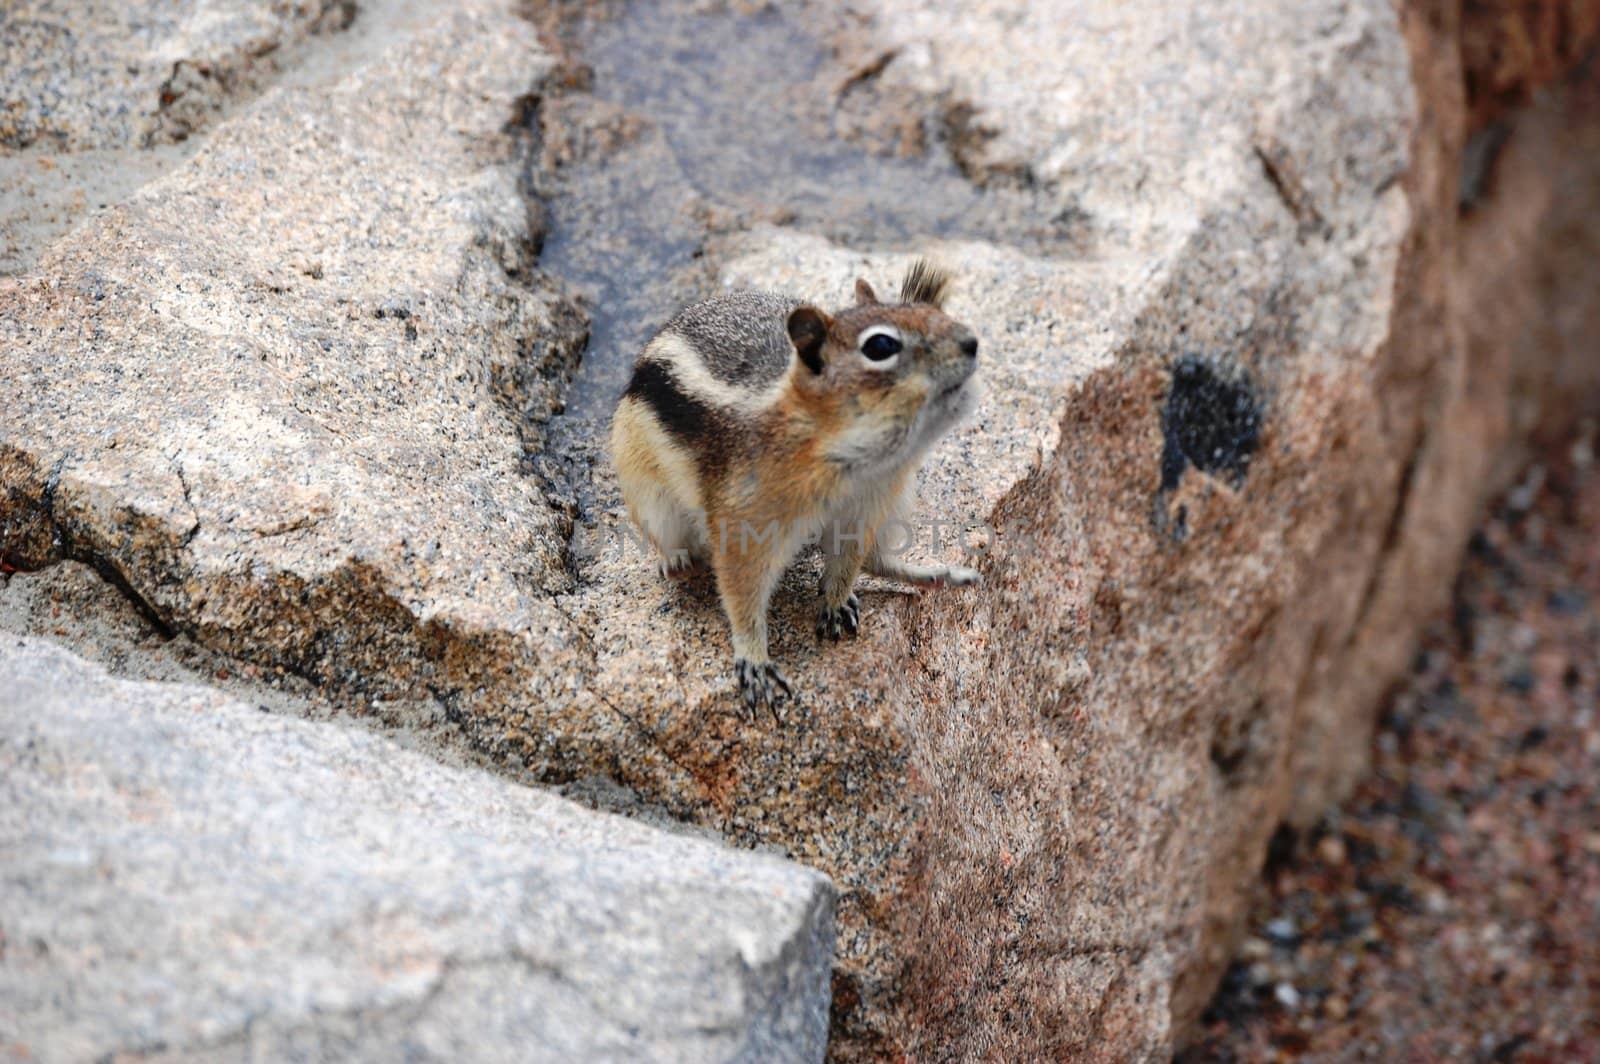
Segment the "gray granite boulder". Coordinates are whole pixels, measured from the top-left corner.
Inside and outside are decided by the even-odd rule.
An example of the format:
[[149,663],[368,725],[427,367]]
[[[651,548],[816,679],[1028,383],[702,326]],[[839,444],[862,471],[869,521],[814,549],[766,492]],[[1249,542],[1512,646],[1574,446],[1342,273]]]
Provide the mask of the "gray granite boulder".
[[0,634],[0,1051],[46,1062],[132,1057],[160,1060],[735,1061],[820,1060],[825,1042],[832,940],[832,890],[823,875],[777,860],[657,831],[479,773],[454,770],[363,732],[266,713],[204,687],[116,680],[51,643]]
[[[1586,286],[1600,243],[1594,87],[1561,84],[1506,122],[1503,151],[1473,151],[1460,5],[1369,0],[1043,4],[817,0],[804,10],[869,52],[855,68],[817,60],[828,92],[915,102],[974,188],[1027,190],[1049,239],[926,239],[962,276],[950,307],[979,329],[989,396],[972,422],[938,449],[923,479],[924,519],[989,530],[943,549],[984,569],[983,589],[931,595],[869,584],[861,638],[819,649],[810,633],[815,571],[798,565],[773,606],[774,652],[804,695],[782,728],[742,718],[730,695],[725,628],[707,581],[668,585],[620,537],[622,517],[596,442],[552,429],[583,337],[583,314],[535,258],[544,226],[532,129],[548,148],[661,140],[620,110],[592,137],[562,126],[584,107],[551,105],[583,83],[512,9],[484,1],[434,17],[319,77],[295,75],[209,129],[199,154],[77,228],[0,291],[0,369],[23,397],[0,418],[0,553],[22,568],[79,559],[119,586],[159,628],[370,707],[423,699],[481,755],[555,785],[582,785],[824,869],[841,886],[832,1052],[839,1057],[1162,1058],[1181,1042],[1226,964],[1243,900],[1278,824],[1306,821],[1360,774],[1377,696],[1405,664],[1417,629],[1442,599],[1477,512],[1539,431],[1554,431],[1595,406],[1600,306]],[[886,286],[911,251],[791,223],[708,233],[695,268],[713,283],[779,285],[828,304],[845,300],[858,273]],[[712,4],[719,18],[776,18]]]

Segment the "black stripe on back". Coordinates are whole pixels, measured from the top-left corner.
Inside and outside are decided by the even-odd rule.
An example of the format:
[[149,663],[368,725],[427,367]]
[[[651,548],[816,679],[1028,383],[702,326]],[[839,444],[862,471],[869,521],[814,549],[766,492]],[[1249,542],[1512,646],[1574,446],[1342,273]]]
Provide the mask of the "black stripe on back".
[[657,361],[644,361],[637,365],[626,393],[647,405],[671,434],[685,441],[696,439],[709,431],[715,418],[711,408],[683,391],[666,366]]

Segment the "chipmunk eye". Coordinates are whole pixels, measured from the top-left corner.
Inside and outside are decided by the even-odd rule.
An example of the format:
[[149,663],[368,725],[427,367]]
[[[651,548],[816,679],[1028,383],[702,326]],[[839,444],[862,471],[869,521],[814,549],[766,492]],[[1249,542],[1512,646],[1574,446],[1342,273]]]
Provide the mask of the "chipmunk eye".
[[899,353],[902,349],[902,342],[893,336],[883,333],[877,333],[866,339],[861,346],[862,354],[872,361],[883,361],[891,358]]

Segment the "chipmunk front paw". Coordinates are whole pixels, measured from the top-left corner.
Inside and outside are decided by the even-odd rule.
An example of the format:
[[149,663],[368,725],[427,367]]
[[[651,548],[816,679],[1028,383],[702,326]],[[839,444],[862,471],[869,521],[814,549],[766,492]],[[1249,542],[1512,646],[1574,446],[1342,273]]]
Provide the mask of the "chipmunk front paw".
[[819,614],[815,630],[819,639],[826,637],[838,641],[844,633],[857,634],[859,630],[860,612],[860,603],[856,595],[851,594],[844,603],[837,607],[824,606]]
[[782,699],[793,699],[793,690],[790,684],[774,664],[769,662],[758,664],[742,658],[735,660],[735,671],[741,697],[753,723],[759,706],[766,704],[775,722],[782,724],[782,719],[777,710],[777,705]]

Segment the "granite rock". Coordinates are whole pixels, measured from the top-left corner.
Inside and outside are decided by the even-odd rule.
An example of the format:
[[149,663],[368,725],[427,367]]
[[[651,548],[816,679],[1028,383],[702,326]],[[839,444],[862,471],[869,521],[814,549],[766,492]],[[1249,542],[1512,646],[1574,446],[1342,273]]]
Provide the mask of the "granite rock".
[[135,190],[179,168],[204,145],[208,133],[271,89],[288,84],[314,84],[376,55],[438,15],[425,0],[297,0],[270,4],[232,0],[131,0],[113,5],[86,0],[29,0],[7,6],[0,36],[0,275],[24,273],[42,252],[88,215],[125,201]]
[[477,772],[454,770],[363,732],[263,712],[206,687],[122,681],[41,639],[0,635],[0,895],[0,1043],[8,1057],[54,1061],[134,1057],[152,1060],[820,1060],[826,1039],[832,891],[824,876],[789,863],[651,829]]
[[[583,313],[532,265],[541,223],[521,193],[526,97],[552,65],[527,23],[496,7],[459,7],[347,73],[321,83],[281,87],[215,132],[197,158],[71,233],[7,288],[0,333],[8,379],[34,398],[7,420],[0,452],[6,489],[47,505],[5,508],[6,553],[26,563],[63,555],[103,558],[159,618],[206,603],[200,625],[231,649],[230,631],[275,629],[289,666],[312,671],[349,638],[337,616],[446,617],[459,608],[559,645],[564,621],[540,593],[566,586],[564,520],[528,461],[584,338]],[[419,656],[372,645],[369,665]],[[100,548],[106,534],[132,555],[112,561]],[[393,638],[426,638],[411,624]]]
[[281,54],[312,35],[343,30],[357,15],[355,0],[299,0],[266,4],[237,0],[182,0],[176,3],[83,4],[77,0],[21,0],[9,5],[0,28],[0,69],[5,91],[0,109],[0,146],[15,150],[39,142],[74,151],[182,140],[205,125],[222,104],[249,94],[277,69]]
[[[1469,529],[1530,438],[1593,408],[1600,323],[1581,282],[1596,250],[1594,117],[1582,87],[1553,86],[1484,165],[1473,207],[1461,212],[1468,131],[1461,11],[1451,4],[1278,0],[1059,4],[860,2],[850,14],[885,54],[872,77],[939,110],[955,158],[974,183],[1035,190],[1078,236],[1060,249],[977,240],[928,242],[962,277],[950,308],[982,335],[987,397],[977,417],[937,451],[924,477],[921,551],[969,558],[987,577],[982,590],[923,595],[869,583],[861,639],[820,649],[810,637],[816,562],[804,559],[777,592],[773,652],[803,693],[782,727],[744,720],[731,697],[725,628],[707,579],[665,585],[625,538],[614,486],[603,473],[575,497],[544,431],[582,332],[578,314],[533,264],[537,211],[512,175],[520,141],[503,124],[550,64],[525,27],[489,8],[458,16],[328,89],[278,91],[218,129],[196,159],[58,245],[14,288],[1,359],[32,398],[0,431],[0,547],[14,566],[79,558],[115,579],[159,624],[216,649],[375,701],[426,694],[482,755],[593,796],[612,792],[745,845],[773,848],[830,873],[840,888],[832,1051],[837,1057],[1161,1059],[1182,1039],[1217,982],[1274,827],[1312,817],[1361,773],[1373,708],[1446,592]],[[722,283],[781,286],[827,304],[845,300],[858,273],[886,286],[908,255],[761,226],[708,244]]]

